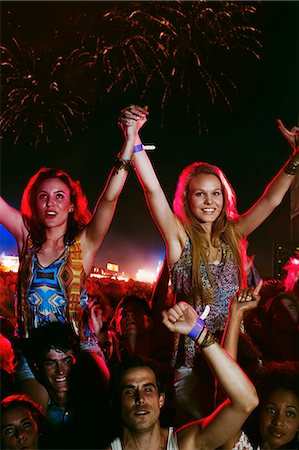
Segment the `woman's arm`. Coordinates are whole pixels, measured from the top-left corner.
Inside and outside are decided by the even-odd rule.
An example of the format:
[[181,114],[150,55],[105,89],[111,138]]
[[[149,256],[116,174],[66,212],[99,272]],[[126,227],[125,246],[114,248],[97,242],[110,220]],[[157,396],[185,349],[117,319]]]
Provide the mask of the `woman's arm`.
[[[144,150],[134,153],[134,164],[138,178],[142,186],[147,203],[152,216],[164,240],[166,246],[169,265],[175,262],[180,258],[186,240],[186,236],[171,208],[167,200],[160,183],[149,158]],[[133,105],[123,110],[120,120],[124,125],[131,126],[134,122],[142,119],[144,112],[147,114],[147,107],[143,108]],[[136,141],[136,145],[141,145],[141,140],[138,134]]]
[[95,207],[92,219],[84,229],[81,235],[81,239],[84,265],[86,272],[90,270],[96,253],[110,226],[116,207],[117,201],[125,183],[131,164],[131,159],[135,143],[138,130],[143,124],[139,121],[135,121],[131,127],[127,127],[125,131],[125,139],[123,147],[121,151],[118,155],[118,159],[116,164],[111,171],[103,191]]
[[[182,450],[191,448],[202,449],[215,449],[227,441],[239,431],[250,413],[258,405],[258,398],[255,389],[253,385],[238,365],[218,343],[216,343],[206,328],[202,329],[204,330],[194,339],[201,345],[202,354],[209,365],[221,387],[228,397],[211,415],[205,418],[187,425],[177,431],[179,446]],[[184,302],[180,302],[172,307],[167,312],[163,312],[163,323],[172,331],[187,335],[193,330],[192,337],[194,336],[193,328],[198,319],[196,311],[189,305]]]
[[244,289],[241,291],[230,300],[229,309],[229,314],[225,330],[223,335],[222,346],[228,353],[231,357],[237,360],[238,352],[238,344],[240,331],[240,327],[243,319],[246,312],[256,308],[260,300],[259,293],[263,283],[261,279],[255,289]]
[[293,149],[293,154],[287,162],[266,188],[263,194],[253,206],[244,214],[240,216],[238,227],[243,236],[247,236],[257,228],[273,211],[281,202],[292,183],[295,177],[295,173],[299,171],[299,152],[298,139],[299,127],[293,127],[290,131],[285,128],[281,120],[277,120],[278,127],[284,137],[291,145]]
[[27,238],[28,232],[25,226],[21,212],[16,209],[12,207],[0,196],[0,223],[13,235],[17,242],[19,254],[21,254],[22,249],[25,239]]

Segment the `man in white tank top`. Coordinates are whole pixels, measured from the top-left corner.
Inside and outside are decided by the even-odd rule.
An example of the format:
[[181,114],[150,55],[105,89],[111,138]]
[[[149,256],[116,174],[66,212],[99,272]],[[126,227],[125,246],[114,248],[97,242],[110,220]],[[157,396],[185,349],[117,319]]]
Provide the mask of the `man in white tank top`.
[[254,387],[235,361],[226,353],[206,327],[203,320],[190,305],[184,302],[179,302],[167,311],[163,311],[163,322],[170,331],[187,335],[196,341],[198,348],[210,366],[221,388],[228,397],[210,416],[188,424],[174,432],[172,428],[165,429],[160,426],[160,413],[165,401],[165,394],[161,385],[158,368],[151,362],[140,358],[129,358],[112,371],[110,380],[112,399],[116,416],[115,423],[119,425],[115,438],[111,443],[109,450],[213,450],[219,447],[240,430],[245,420],[258,403],[257,395]]

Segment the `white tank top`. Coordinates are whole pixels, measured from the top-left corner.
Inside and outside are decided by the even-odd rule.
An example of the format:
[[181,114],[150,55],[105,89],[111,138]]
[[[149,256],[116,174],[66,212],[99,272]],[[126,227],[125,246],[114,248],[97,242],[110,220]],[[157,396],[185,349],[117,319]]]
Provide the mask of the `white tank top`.
[[[179,450],[177,439],[176,435],[173,430],[173,427],[169,427],[167,443],[166,450]],[[111,449],[114,450],[123,450],[123,448],[121,442],[119,438],[115,438],[111,444]]]

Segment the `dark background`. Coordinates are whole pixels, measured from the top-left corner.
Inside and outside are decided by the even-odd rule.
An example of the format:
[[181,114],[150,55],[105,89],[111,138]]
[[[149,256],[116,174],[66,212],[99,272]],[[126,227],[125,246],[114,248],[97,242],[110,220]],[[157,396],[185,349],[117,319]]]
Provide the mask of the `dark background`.
[[[187,164],[200,160],[207,161],[222,168],[237,193],[239,213],[244,212],[254,204],[272,178],[291,154],[291,150],[277,129],[276,118],[281,118],[288,128],[296,124],[298,117],[298,2],[261,1],[250,3],[258,9],[253,19],[254,25],[261,30],[260,40],[262,44],[260,60],[244,55],[228,60],[223,55],[223,67],[235,76],[239,89],[230,95],[231,110],[222,101],[214,105],[206,103],[204,118],[209,132],[200,132],[192,113],[188,115],[184,107],[184,96],[173,91],[161,127],[161,106],[158,93],[153,88],[142,100],[138,89],[129,89],[126,93],[119,89],[105,95],[90,95],[89,101],[94,103],[84,131],[78,127],[69,143],[60,138],[51,144],[34,148],[24,141],[14,146],[9,136],[3,136],[1,148],[1,189],[3,197],[12,205],[19,207],[23,189],[31,175],[42,166],[58,167],[67,171],[75,178],[80,180],[92,210],[103,187],[116,155],[122,144],[122,134],[116,123],[120,109],[131,103],[148,104],[150,113],[149,119],[141,134],[145,143],[154,143],[157,148],[150,155],[167,196],[172,201],[178,175]],[[129,177],[120,199],[111,227],[98,253],[96,264],[105,267],[107,262],[118,263],[120,271],[135,274],[140,267],[154,271],[158,263],[164,256],[164,244],[148,212],[140,185],[132,172]],[[60,38],[60,45],[70,45],[68,31],[70,23],[74,26],[74,17],[82,18],[83,14],[95,16],[99,2],[5,2],[1,3],[1,33],[2,45],[9,46],[10,38],[16,35],[34,47],[51,46],[53,33]],[[271,277],[273,273],[273,249],[278,242],[288,243],[290,239],[290,199],[288,193],[283,202],[266,222],[249,237],[249,254],[256,254],[255,264],[263,277]],[[1,233],[1,249],[7,253],[16,254],[14,242],[2,228]],[[78,20],[80,32],[84,32],[84,21]],[[87,89],[85,82],[81,81],[83,89]]]

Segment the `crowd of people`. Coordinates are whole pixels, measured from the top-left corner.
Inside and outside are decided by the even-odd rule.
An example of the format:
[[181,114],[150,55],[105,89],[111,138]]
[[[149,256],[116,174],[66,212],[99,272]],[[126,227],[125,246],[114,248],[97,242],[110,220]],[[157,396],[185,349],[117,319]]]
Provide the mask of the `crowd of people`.
[[[43,168],[31,178],[23,193],[20,212],[0,198],[0,221],[17,240],[20,263],[18,276],[3,274],[0,281],[7,300],[1,307],[1,440],[3,449],[108,449],[112,450],[149,449],[185,450],[210,449],[255,449],[298,448],[299,409],[298,373],[299,255],[291,256],[282,280],[261,280],[246,254],[247,236],[263,222],[280,203],[294,180],[299,165],[298,128],[287,129],[278,120],[278,128],[292,147],[293,153],[284,166],[268,185],[260,199],[244,214],[237,213],[235,194],[221,169],[204,162],[196,162],[185,168],[179,177],[172,210],[167,200],[141,141],[139,131],[147,121],[148,108],[131,105],[120,113],[119,122],[124,134],[124,143],[93,213],[89,212],[80,184],[60,169]],[[164,240],[166,257],[157,282],[153,286],[143,283],[98,280],[89,276],[95,257],[108,230],[121,192],[132,166],[137,173],[153,218]]]

